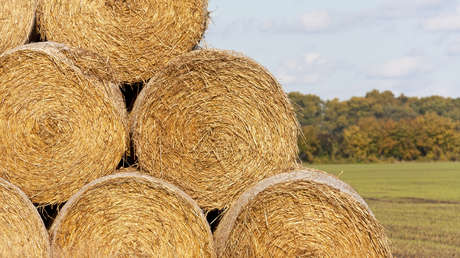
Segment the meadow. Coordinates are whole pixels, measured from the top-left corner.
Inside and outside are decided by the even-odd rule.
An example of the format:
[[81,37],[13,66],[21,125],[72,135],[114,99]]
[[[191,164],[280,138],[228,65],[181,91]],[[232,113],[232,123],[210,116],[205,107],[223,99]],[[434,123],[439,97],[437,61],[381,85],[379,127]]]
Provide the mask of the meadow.
[[392,251],[395,257],[460,257],[460,162],[426,163],[410,163],[374,164],[309,164],[305,166],[320,169],[339,176],[344,181],[350,184],[367,202],[378,219],[385,228],[392,245]]

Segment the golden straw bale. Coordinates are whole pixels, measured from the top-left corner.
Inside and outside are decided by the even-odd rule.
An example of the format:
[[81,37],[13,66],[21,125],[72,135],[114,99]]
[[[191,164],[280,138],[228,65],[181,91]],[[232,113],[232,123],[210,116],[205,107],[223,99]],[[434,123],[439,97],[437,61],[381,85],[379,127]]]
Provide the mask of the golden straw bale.
[[25,45],[8,51],[0,56],[0,154],[0,175],[21,188],[34,202],[42,204],[51,204],[63,202],[84,185],[92,180],[115,171],[128,145],[127,111],[118,85],[111,82],[111,71],[103,59],[87,51],[70,48],[60,44],[48,42]]
[[3,0],[0,4],[0,54],[7,50],[21,45],[27,42],[34,25],[36,6],[37,8],[37,0]]
[[161,180],[157,179],[131,171],[107,176],[96,180],[85,186],[66,203],[50,229],[52,251],[54,256],[71,257],[216,257],[212,235],[202,211],[190,197],[176,187]]
[[280,174],[262,181],[245,192],[223,217],[214,235],[216,243],[218,257],[368,257],[391,257],[390,249],[383,228],[378,222],[362,198],[348,185],[336,178],[325,173],[311,170],[303,170],[290,173]]
[[42,220],[35,207],[24,193],[18,188],[0,177],[0,257],[50,257],[50,246],[48,234]]
[[207,0],[115,0],[39,0],[38,17],[38,24],[42,38],[90,50],[108,58],[113,66],[117,80],[130,83],[147,80],[152,77],[156,70],[167,62],[173,57],[192,50],[200,41],[206,28],[208,16],[207,7]]
[[130,119],[134,145],[140,168],[156,177],[162,178],[177,185],[194,198],[202,208],[207,210],[225,208],[249,186],[266,177],[297,167],[298,149],[297,145],[298,125],[292,106],[280,85],[272,75],[253,60],[235,53],[215,50],[198,50],[183,55],[173,60],[144,87],[135,103]]

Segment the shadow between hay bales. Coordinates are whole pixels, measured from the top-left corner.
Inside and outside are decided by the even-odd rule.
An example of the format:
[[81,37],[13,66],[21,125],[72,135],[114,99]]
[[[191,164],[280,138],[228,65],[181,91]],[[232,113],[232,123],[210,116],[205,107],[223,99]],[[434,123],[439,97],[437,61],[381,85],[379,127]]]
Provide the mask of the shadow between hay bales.
[[30,35],[29,36],[29,43],[38,42],[45,42],[46,40],[47,39],[42,39],[40,33],[39,34],[36,18],[34,21],[33,30],[32,30]]
[[[142,90],[145,84],[145,82],[139,82],[137,83],[129,84],[125,84],[121,86],[121,91],[123,95],[124,101],[125,99],[126,108],[129,113],[132,109],[137,97]],[[134,146],[131,140],[129,144],[129,149],[128,151],[120,162],[117,167],[117,169],[123,168],[127,168],[136,165],[137,161],[136,157],[134,153]]]
[[129,153],[125,154],[124,155],[122,160],[118,164],[116,169],[118,170],[124,168],[128,168],[133,166],[136,164],[136,160],[134,156],[132,155],[133,151],[132,145],[130,142],[130,146]]
[[140,82],[136,83],[130,84],[125,84],[121,86],[121,90],[124,97],[126,103],[126,107],[128,112],[131,112],[132,109],[135,101],[137,97],[143,88],[145,84],[144,82]]
[[211,232],[212,230],[213,234],[216,229],[223,216],[223,214],[224,210],[214,209],[212,210],[211,210],[206,213],[206,217],[207,221],[211,228]]
[[49,229],[54,221],[60,210],[65,204],[66,203],[63,203],[59,204],[42,206],[37,204],[34,204],[36,207],[45,225],[46,229]]

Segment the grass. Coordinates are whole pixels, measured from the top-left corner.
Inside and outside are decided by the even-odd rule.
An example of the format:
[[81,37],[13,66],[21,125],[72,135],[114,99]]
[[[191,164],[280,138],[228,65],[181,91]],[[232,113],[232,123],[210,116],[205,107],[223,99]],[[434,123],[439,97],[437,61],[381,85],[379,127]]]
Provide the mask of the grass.
[[341,179],[348,183],[361,194],[385,228],[388,236],[391,240],[394,257],[460,257],[460,162],[455,162],[447,163],[407,163],[385,164],[353,164],[337,165],[333,164],[323,165],[315,164],[306,166],[323,170],[340,176]]

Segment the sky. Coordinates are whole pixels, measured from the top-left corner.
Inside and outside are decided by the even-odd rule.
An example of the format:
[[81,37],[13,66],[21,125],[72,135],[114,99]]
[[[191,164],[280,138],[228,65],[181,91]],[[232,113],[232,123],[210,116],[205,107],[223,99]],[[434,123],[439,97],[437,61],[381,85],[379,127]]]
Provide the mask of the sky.
[[324,99],[338,98],[344,100],[354,96],[364,96],[366,92],[376,89],[381,91],[390,90],[397,95],[415,96],[419,97],[437,95],[456,98],[460,96],[460,0],[324,0],[320,1],[298,0],[210,0],[208,9],[211,13],[211,22],[202,45],[214,48],[238,51],[256,60],[274,74],[287,92],[297,91],[306,94],[315,94]]

